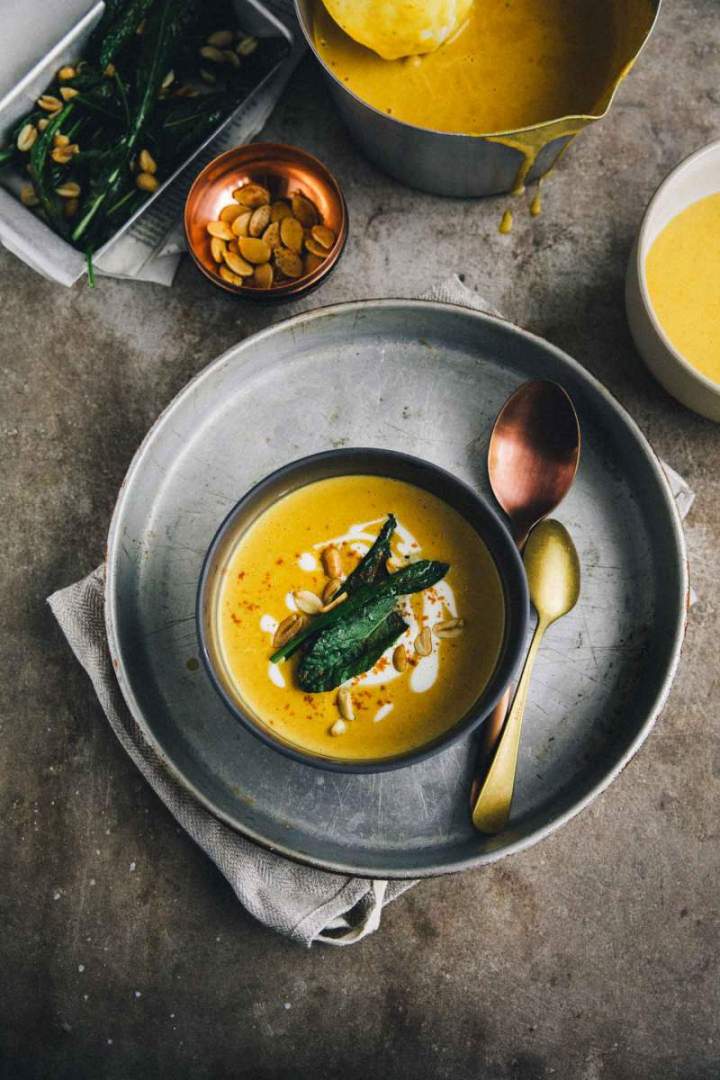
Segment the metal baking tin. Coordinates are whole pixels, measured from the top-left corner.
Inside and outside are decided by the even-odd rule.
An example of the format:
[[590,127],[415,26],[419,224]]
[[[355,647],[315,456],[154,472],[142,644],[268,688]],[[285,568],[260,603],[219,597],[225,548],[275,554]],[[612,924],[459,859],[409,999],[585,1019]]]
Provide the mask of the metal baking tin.
[[[262,741],[296,761],[343,773],[372,773],[405,767],[432,756],[473,731],[492,711],[508,685],[513,682],[524,654],[528,623],[528,592],[525,572],[517,547],[501,517],[481,495],[445,470],[417,457],[393,451],[355,447],[321,452],[280,467],[254,487],[233,507],[218,529],[204,561],[200,577],[196,612],[200,652],[212,682],[232,714]],[[505,615],[503,641],[494,671],[468,713],[442,735],[403,754],[376,760],[344,760],[312,754],[282,739],[247,710],[224,671],[216,641],[216,581],[225,569],[239,538],[263,512],[290,492],[320,479],[351,475],[372,475],[395,478],[437,495],[466,519],[483,541],[493,560],[502,586]]]
[[[70,284],[84,274],[86,265],[85,255],[61,238],[25,206],[5,186],[9,173],[5,173],[0,184],[0,214],[3,226],[3,243],[11,250],[17,250],[25,261],[29,261],[32,252],[32,266],[40,272],[65,284]],[[58,68],[78,58],[103,14],[106,5],[100,0],[73,25],[52,50],[33,66],[11,91],[0,100],[0,136],[8,130],[34,103],[53,78]],[[98,261],[183,171],[194,160],[215,140],[246,106],[247,97],[197,147],[156,189],[105,244],[94,253]],[[287,41],[288,51],[292,47],[293,37],[285,25],[257,0],[233,0],[239,26],[258,37],[279,37]],[[258,84],[248,92],[248,96],[258,93],[274,75],[283,61],[282,56],[265,74]]]
[[[106,617],[109,646],[122,692],[137,726],[180,784],[223,821],[264,846],[300,861],[340,872],[411,879],[475,867],[530,846],[573,817],[607,786],[641,746],[665,701],[679,660],[685,622],[687,575],[682,527],[662,467],[633,420],[596,380],[561,350],[505,321],[459,307],[426,301],[380,300],[339,305],[295,316],[240,343],[208,366],[173,401],[138,449],[118,498],[108,539]],[[524,379],[555,379],[573,396],[583,434],[583,457],[574,487],[555,515],[569,528],[578,549],[584,578],[578,607],[549,631],[537,664],[525,722],[515,800],[508,828],[496,838],[481,837],[470,824],[468,793],[475,750],[470,738],[412,767],[374,775],[333,775],[286,759],[251,735],[227,712],[198,661],[194,612],[196,589],[205,553],[226,512],[254,483],[290,460],[333,447],[362,444],[415,453],[447,469],[489,497],[485,460],[492,422],[505,399]]]
[[[634,56],[627,56],[627,62],[593,114],[568,116],[519,130],[475,135],[452,133],[420,127],[397,119],[363,101],[325,63],[316,49],[312,25],[312,10],[315,0],[294,0],[298,20],[309,47],[322,67],[334,102],[353,138],[372,162],[398,180],[411,187],[436,194],[460,197],[475,197],[514,192],[523,182],[531,183],[540,179],[552,169],[574,136],[589,124],[607,115],[620,83],[638,58],[657,22],[662,0],[653,0],[655,16],[646,36]],[[526,160],[529,149],[533,160]]]

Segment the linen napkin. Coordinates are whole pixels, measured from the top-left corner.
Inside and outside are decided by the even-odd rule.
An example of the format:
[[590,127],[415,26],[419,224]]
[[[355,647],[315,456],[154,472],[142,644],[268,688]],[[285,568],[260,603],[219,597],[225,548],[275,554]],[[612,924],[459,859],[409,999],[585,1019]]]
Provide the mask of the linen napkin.
[[[104,567],[100,567],[82,580],[53,594],[48,602],[80,664],[88,673],[111,727],[128,754],[180,824],[212,860],[230,884],[240,902],[258,921],[308,947],[316,941],[337,945],[354,944],[379,927],[383,907],[416,883],[412,881],[373,880],[339,875],[300,865],[255,845],[215,818],[171,777],[126,708],[113,668],[106,638],[104,616]],[[497,314],[485,300],[464,286],[457,276],[451,276],[424,297]],[[664,466],[682,518],[689,511],[694,495],[679,474]]]

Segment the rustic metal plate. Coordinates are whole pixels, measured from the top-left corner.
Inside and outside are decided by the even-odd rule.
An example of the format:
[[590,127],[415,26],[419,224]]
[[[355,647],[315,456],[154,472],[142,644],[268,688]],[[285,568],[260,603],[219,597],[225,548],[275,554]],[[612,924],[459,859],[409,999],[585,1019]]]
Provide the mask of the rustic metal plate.
[[[678,515],[659,463],[632,420],[596,381],[560,350],[500,319],[434,302],[389,300],[344,304],[298,316],[245,340],[210,365],[180,393],[150,431],[131,465],[117,504],[109,536],[106,616],[110,645],[124,697],[142,730],[179,780],[216,815],[266,847],[327,869],[385,877],[415,877],[459,870],[485,863],[534,843],[579,811],[613,779],[642,743],[662,706],[677,665],[683,635],[687,586],[684,544]],[[461,743],[424,763],[388,774],[341,776],[290,761],[247,733],[228,713],[198,662],[193,608],[203,555],[227,510],[251,485],[288,460],[335,446],[372,445],[408,451],[436,462],[488,494],[485,460],[491,424],[502,402],[522,380],[539,377],[559,380],[574,398],[583,431],[583,455],[576,484],[557,514],[574,536],[583,569],[583,592],[577,608],[549,631],[536,668],[527,712],[515,803],[509,828],[497,838],[482,838],[469,825],[468,796],[472,743]]]

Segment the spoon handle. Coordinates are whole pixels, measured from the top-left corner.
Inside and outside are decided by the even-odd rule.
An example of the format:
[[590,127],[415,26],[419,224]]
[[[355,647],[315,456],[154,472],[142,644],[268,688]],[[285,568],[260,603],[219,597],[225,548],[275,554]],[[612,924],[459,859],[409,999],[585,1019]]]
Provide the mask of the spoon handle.
[[[486,773],[499,741],[507,716],[512,694],[512,686],[508,686],[490,715],[483,724],[480,739],[481,748],[477,756],[476,772],[472,781],[470,792],[470,802],[471,812],[479,795],[483,778]],[[516,543],[521,555],[529,534],[514,522],[510,523]]]
[[483,779],[491,762],[507,716],[511,698],[512,688],[508,687],[503,694],[490,715],[483,724],[479,736],[479,748],[475,765],[475,773],[472,781],[469,799],[471,814],[478,797]]
[[486,834],[496,834],[504,828],[508,820],[513,794],[522,725],[532,671],[537,654],[547,624],[539,621],[534,633],[513,703],[498,741],[492,763],[479,789],[479,793],[473,809],[472,817],[475,828]]

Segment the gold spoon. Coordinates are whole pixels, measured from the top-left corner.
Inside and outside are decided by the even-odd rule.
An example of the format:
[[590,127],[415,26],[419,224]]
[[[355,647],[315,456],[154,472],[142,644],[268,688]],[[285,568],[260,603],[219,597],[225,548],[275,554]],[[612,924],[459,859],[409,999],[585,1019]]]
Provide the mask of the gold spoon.
[[524,561],[528,579],[530,598],[537,612],[538,620],[514,700],[498,742],[491,766],[481,784],[473,810],[473,825],[485,834],[496,834],[504,828],[508,820],[512,801],[523,718],[533,666],[544,634],[550,625],[571,610],[577,602],[580,591],[580,564],[573,541],[563,525],[553,519],[542,522],[531,532],[524,549]]
[[[496,500],[508,516],[515,540],[521,551],[531,529],[557,507],[573,483],[579,463],[581,439],[578,417],[570,397],[559,384],[546,380],[533,380],[524,383],[507,399],[495,421],[488,452],[488,472],[491,487]],[[508,689],[483,725],[477,772],[471,791],[471,806],[474,806],[483,773],[491,757],[507,715],[510,693]]]

